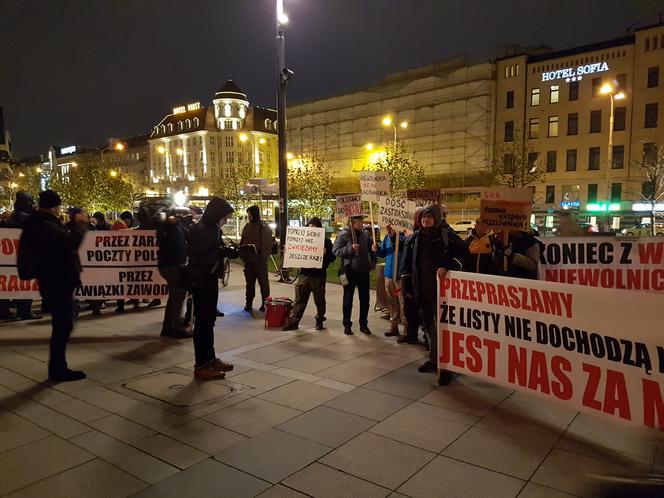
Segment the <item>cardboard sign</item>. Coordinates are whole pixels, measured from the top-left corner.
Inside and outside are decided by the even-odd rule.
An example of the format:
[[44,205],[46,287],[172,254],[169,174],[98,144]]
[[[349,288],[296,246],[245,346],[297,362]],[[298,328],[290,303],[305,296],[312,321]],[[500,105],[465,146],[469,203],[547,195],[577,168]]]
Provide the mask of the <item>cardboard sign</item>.
[[416,208],[416,204],[414,201],[401,198],[381,197],[379,201],[379,205],[378,222],[381,227],[385,227],[391,225],[394,230],[399,232],[403,232],[408,234],[412,232]]
[[653,292],[664,292],[664,237],[626,238],[580,237],[545,237],[540,239],[546,245],[541,255],[540,268],[540,279],[548,281],[597,287]]
[[362,200],[372,202],[378,202],[380,197],[389,196],[390,194],[389,174],[387,172],[377,171],[362,171],[360,174],[360,189],[362,194]]
[[287,227],[284,251],[284,261],[283,266],[286,268],[322,268],[325,249],[325,229],[314,227]]
[[495,232],[502,230],[530,230],[530,217],[532,209],[532,190],[528,188],[491,188],[493,189],[483,189],[480,206],[480,221],[478,225],[480,230],[487,230],[491,229]]
[[423,207],[432,204],[440,205],[441,189],[432,189],[422,188],[420,189],[408,189],[406,195],[407,199],[415,201],[417,207]]
[[[89,300],[122,299],[156,299],[168,296],[167,284],[158,272],[156,232],[152,230],[120,230],[116,231],[91,231],[87,232],[79,249],[79,256],[83,270],[80,276],[82,283],[76,294],[77,298]],[[17,229],[0,229],[0,299],[40,299],[37,280],[25,281],[18,279],[16,261],[21,230]]]
[[439,281],[438,310],[438,367],[478,377],[503,386],[562,402],[572,408],[636,425],[664,429],[664,340],[661,335],[661,319],[656,311],[664,305],[664,297],[658,294],[638,293],[460,272],[449,272],[446,278]]
[[337,196],[336,201],[336,209],[335,213],[337,218],[346,218],[357,215],[363,214],[362,202],[362,198],[361,194],[353,194],[351,195]]

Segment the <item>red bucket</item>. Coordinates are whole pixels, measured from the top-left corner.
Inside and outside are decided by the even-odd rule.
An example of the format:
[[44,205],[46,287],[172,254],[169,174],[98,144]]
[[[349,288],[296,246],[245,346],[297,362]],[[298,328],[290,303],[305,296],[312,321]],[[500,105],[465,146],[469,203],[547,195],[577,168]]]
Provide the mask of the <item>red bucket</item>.
[[268,298],[265,302],[265,328],[280,328],[284,326],[288,317],[293,304],[291,299],[286,298]]

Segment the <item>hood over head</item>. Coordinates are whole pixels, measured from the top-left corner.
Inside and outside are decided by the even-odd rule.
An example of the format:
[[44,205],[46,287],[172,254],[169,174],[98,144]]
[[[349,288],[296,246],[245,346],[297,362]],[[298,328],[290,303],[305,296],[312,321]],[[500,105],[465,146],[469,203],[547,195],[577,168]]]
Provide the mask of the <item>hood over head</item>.
[[26,213],[31,213],[34,209],[34,200],[32,196],[28,192],[22,191],[18,191],[16,194],[16,198],[14,204],[14,211],[20,211]]
[[210,200],[201,219],[204,223],[213,225],[218,223],[223,218],[234,212],[233,208],[225,199],[215,196],[213,196]]
[[255,222],[259,222],[261,221],[260,210],[258,206],[254,205],[255,206],[250,206],[246,211],[252,215],[252,221]]

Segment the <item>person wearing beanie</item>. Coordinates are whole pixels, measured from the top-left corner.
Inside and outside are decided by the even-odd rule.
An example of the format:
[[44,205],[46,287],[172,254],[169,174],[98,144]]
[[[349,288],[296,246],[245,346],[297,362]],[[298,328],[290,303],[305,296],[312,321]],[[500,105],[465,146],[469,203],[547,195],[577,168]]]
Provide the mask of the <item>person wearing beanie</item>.
[[48,369],[49,380],[56,382],[75,381],[87,377],[83,372],[69,369],[66,359],[66,346],[73,327],[73,298],[75,289],[80,285],[80,262],[78,258],[78,249],[89,226],[88,214],[83,210],[74,215],[70,231],[66,229],[60,218],[61,199],[57,193],[51,190],[47,190],[39,194],[39,209],[28,217],[24,223],[18,251],[33,265],[42,298],[48,304],[52,317],[52,328]]
[[243,229],[240,244],[240,254],[244,264],[244,272],[246,283],[246,298],[245,311],[251,312],[253,308],[253,301],[256,293],[255,286],[258,279],[261,295],[261,302],[260,311],[265,311],[265,301],[270,295],[267,264],[272,249],[273,233],[267,224],[261,220],[259,207],[255,205],[247,208],[248,222]]
[[[316,306],[315,326],[315,330],[323,330],[326,310],[326,283],[327,269],[332,262],[336,259],[332,251],[333,245],[329,238],[325,237],[322,268],[302,268],[295,287],[295,302],[288,323],[281,329],[285,331],[296,330],[308,303],[310,294],[313,294],[314,302]],[[324,227],[319,217],[312,217],[307,226],[320,228]]]
[[[422,210],[420,222],[421,228],[415,232],[405,245],[404,263],[401,277],[402,281],[402,289],[407,299],[412,299],[418,308],[429,339],[429,359],[418,368],[421,373],[436,372],[438,364],[437,332],[438,328],[437,311],[438,279],[444,279],[448,270],[462,270],[462,262],[466,260],[468,252],[465,242],[452,231],[445,228],[439,207],[433,203]],[[438,382],[441,386],[447,384],[454,378],[451,371],[441,370]]]
[[214,345],[214,327],[216,319],[218,294],[218,279],[223,276],[224,258],[229,257],[237,257],[234,249],[224,245],[220,230],[234,210],[225,199],[214,196],[209,202],[199,222],[192,226],[188,239],[188,252],[189,262],[185,275],[186,287],[190,289],[193,295],[194,321],[194,338],[195,360],[194,377],[200,380],[212,380],[223,379],[226,372],[233,370],[233,365],[222,361],[216,357]]

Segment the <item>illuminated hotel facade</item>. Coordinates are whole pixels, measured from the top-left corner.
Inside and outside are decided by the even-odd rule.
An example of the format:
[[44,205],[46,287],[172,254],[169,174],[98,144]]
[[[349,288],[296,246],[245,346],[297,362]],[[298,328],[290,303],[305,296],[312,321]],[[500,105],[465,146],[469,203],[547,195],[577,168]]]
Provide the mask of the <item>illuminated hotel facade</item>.
[[[660,75],[664,68],[664,24],[639,29],[628,36],[600,43],[554,52],[529,54],[527,50],[496,60],[495,137],[496,161],[508,167],[515,155],[521,154],[531,166],[544,169],[545,177],[535,185],[535,210],[545,225],[553,226],[552,210],[574,209],[580,218],[602,225],[606,219],[614,230],[648,217],[641,203],[644,177],[639,165],[655,158],[657,147],[664,147],[664,124],[661,115],[664,110],[664,81]],[[613,106],[613,127],[610,122]]]
[[197,102],[177,107],[152,128],[149,140],[149,176],[153,193],[164,195],[181,188],[190,194],[204,197],[208,196],[211,179],[230,177],[237,166],[245,162],[251,165],[255,178],[271,180],[277,177],[278,165],[277,142],[277,116],[274,110],[250,105],[246,95],[232,80],[228,80],[216,93],[211,106],[203,106]]

